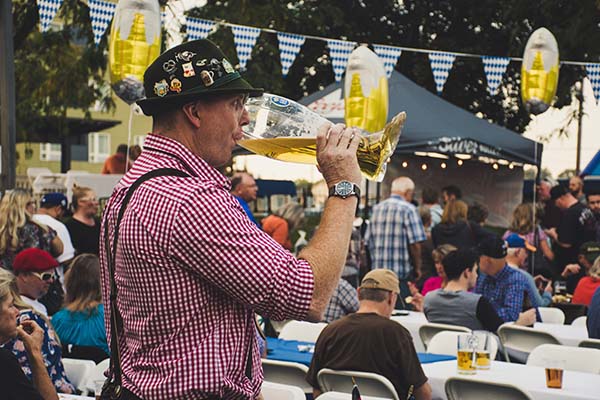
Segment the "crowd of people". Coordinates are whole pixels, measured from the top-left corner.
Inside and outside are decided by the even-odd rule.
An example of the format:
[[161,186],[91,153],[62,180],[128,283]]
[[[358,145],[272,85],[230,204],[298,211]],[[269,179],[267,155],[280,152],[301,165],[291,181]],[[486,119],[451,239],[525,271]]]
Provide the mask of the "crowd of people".
[[[118,167],[125,173],[99,217],[97,197],[90,188],[74,188],[70,206],[62,193],[50,193],[40,198],[39,209],[28,192],[16,189],[3,195],[0,205],[0,380],[12,399],[57,399],[57,393],[76,393],[62,366],[62,356],[95,360],[112,358],[104,394],[119,392],[122,399],[259,398],[262,382],[261,357],[266,356],[264,336],[256,321],[296,319],[328,323],[317,341],[307,379],[317,397],[322,391],[316,378],[322,367],[377,372],[390,380],[401,398],[430,399],[431,391],[408,330],[389,318],[397,308],[423,312],[427,320],[494,332],[505,322],[529,327],[541,319],[537,308],[551,303],[556,282],[564,280],[573,302],[588,307],[589,337],[600,339],[600,193],[584,193],[583,183],[574,178],[568,188],[542,181],[538,189],[539,204],[523,203],[515,209],[507,232],[495,232],[486,226],[488,210],[485,204],[466,202],[459,186],[418,188],[408,176],[392,179],[390,197],[374,206],[369,220],[356,223],[361,176],[356,156],[358,131],[340,124],[320,127],[317,134],[317,160],[330,193],[317,228],[307,244],[292,246],[292,235],[304,218],[302,206],[291,201],[260,221],[254,218],[249,204],[256,200],[258,186],[248,173],[237,173],[229,179],[217,170],[226,164],[249,119],[244,104],[248,97],[262,94],[235,71],[220,49],[208,40],[196,40],[169,49],[149,66],[143,79],[147,97],[138,103],[153,120],[153,130],[133,164],[127,165],[126,148],[120,150],[105,166],[110,174]],[[170,90],[168,83],[177,80],[177,90]]]

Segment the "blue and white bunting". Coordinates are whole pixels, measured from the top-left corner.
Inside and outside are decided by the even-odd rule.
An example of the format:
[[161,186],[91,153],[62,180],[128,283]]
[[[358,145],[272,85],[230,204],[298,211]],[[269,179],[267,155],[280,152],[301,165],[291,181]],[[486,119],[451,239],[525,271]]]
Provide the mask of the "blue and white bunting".
[[600,63],[589,63],[585,65],[588,78],[591,82],[594,94],[597,102],[600,101]]
[[355,42],[351,42],[332,39],[327,39],[328,46],[335,76],[335,81],[337,82],[341,81],[342,77],[347,65],[348,59],[356,44]]
[[187,17],[187,40],[192,41],[190,40],[206,39],[212,31],[216,24],[216,22],[197,18]]
[[484,70],[487,82],[487,88],[489,93],[493,96],[497,94],[500,83],[510,61],[510,58],[504,57],[483,56],[482,61],[484,66]]
[[390,78],[395,67],[402,52],[401,48],[389,46],[381,45],[373,45],[376,53],[382,61],[388,78]]
[[92,29],[94,34],[94,41],[96,45],[99,45],[104,34],[114,15],[117,4],[110,2],[98,0],[89,0],[88,3]]
[[40,30],[42,33],[48,30],[58,10],[62,4],[63,0],[36,0],[38,8],[40,24]]
[[259,28],[235,25],[231,27],[234,37],[234,41],[241,69],[245,69],[247,62],[251,57],[251,53],[254,46],[261,31]]
[[282,75],[286,77],[292,64],[294,63],[296,57],[305,41],[305,37],[301,35],[285,33],[281,32],[277,32],[277,36],[279,44],[280,57],[282,68]]
[[429,58],[432,71],[436,85],[436,88],[439,95],[441,95],[443,91],[443,88],[448,77],[450,69],[452,68],[456,56],[451,53],[442,53],[436,52],[429,54]]

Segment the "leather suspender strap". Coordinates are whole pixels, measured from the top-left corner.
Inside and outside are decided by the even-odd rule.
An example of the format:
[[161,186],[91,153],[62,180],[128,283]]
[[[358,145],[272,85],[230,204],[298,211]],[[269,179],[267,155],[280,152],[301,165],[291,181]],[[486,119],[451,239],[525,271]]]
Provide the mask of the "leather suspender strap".
[[111,332],[111,347],[110,367],[109,372],[111,376],[108,378],[115,384],[121,387],[122,377],[122,372],[120,362],[121,359],[119,351],[118,340],[118,334],[122,329],[122,319],[117,307],[116,301],[117,297],[117,289],[115,281],[115,263],[118,235],[121,221],[129,201],[136,189],[144,182],[155,177],[162,176],[167,176],[190,177],[188,173],[172,168],[161,168],[149,172],[143,175],[136,180],[127,191],[117,215],[117,219],[114,228],[114,235],[111,248],[108,233],[108,214],[105,212],[104,225],[104,232],[105,248],[107,259],[108,271],[110,278],[110,304],[111,316],[110,320]]

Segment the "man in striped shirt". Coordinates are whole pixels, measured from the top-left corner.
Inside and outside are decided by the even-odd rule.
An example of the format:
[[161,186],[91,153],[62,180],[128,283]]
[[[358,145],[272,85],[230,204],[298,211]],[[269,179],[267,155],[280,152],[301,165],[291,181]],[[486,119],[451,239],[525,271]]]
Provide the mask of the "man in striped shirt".
[[[237,200],[230,193],[230,181],[217,170],[230,160],[232,149],[243,136],[242,128],[250,122],[245,103],[247,96],[260,96],[263,89],[255,89],[236,72],[218,47],[206,39],[185,43],[166,51],[151,64],[144,76],[146,99],[139,101],[144,113],[153,117],[153,132],[146,139],[143,151],[133,167],[118,184],[106,206],[103,225],[108,227],[109,240],[101,239],[103,298],[109,300],[111,278],[107,268],[107,247],[112,244],[118,212],[126,192],[139,177],[152,170],[169,168],[184,172],[188,177],[158,176],[144,182],[134,193],[121,220],[115,259],[115,280],[117,288],[117,306],[123,322],[118,342],[126,398],[150,399],[199,399],[230,398],[255,399],[259,394],[263,378],[254,322],[255,311],[273,319],[295,319],[320,321],[330,296],[339,279],[346,255],[357,201],[356,196],[340,196],[338,190],[328,199],[317,233],[296,259],[250,221]],[[356,184],[361,178],[356,157],[358,133],[341,125],[320,127],[317,136],[317,159],[326,182],[331,186],[346,181]],[[105,323],[110,337],[110,315],[107,311]]]

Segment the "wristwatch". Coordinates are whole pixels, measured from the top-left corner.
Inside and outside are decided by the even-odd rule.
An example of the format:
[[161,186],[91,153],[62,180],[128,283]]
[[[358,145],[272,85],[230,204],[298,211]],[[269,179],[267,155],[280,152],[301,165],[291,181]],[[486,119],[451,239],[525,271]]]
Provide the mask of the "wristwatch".
[[356,196],[360,201],[360,188],[355,184],[351,182],[343,180],[337,183],[329,189],[329,197],[335,196],[340,197],[344,199],[352,196]]

